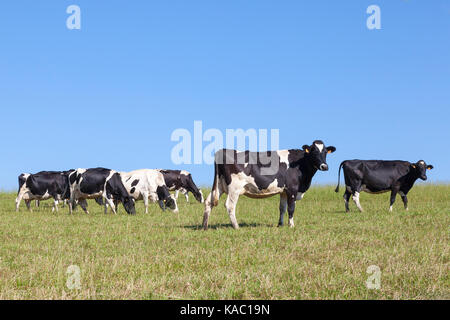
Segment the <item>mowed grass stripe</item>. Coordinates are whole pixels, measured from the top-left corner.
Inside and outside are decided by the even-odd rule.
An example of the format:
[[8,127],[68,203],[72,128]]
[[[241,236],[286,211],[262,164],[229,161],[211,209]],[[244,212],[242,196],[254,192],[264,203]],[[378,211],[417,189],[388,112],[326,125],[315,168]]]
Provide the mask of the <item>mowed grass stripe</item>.
[[[405,211],[399,196],[394,206],[394,212],[388,213],[389,194],[375,195],[361,194],[361,203],[366,212],[360,214],[352,202],[350,214],[344,213],[343,191],[336,195],[333,186],[312,187],[298,203],[294,217],[296,228],[277,228],[279,196],[258,200],[240,197],[237,208],[237,218],[241,228],[233,230],[224,206],[225,194],[212,212],[209,230],[205,232],[200,229],[203,216],[203,206],[190,197],[191,204],[186,204],[183,197],[179,198],[180,213],[162,212],[157,204],[151,205],[150,214],[144,214],[143,202],[138,202],[136,216],[128,216],[120,206],[118,216],[104,214],[102,208],[93,202],[89,202],[90,215],[86,215],[79,209],[70,217],[66,206],[57,213],[51,213],[51,202],[43,202],[41,207],[30,213],[22,205],[20,213],[14,213],[15,193],[0,193],[0,299],[7,299],[446,299],[450,299],[449,259],[450,185],[423,185],[414,186],[409,195],[409,212]],[[365,283],[369,275],[365,272],[371,264],[381,268],[381,290],[368,290]],[[66,268],[75,264],[81,268],[81,290],[68,290]]]

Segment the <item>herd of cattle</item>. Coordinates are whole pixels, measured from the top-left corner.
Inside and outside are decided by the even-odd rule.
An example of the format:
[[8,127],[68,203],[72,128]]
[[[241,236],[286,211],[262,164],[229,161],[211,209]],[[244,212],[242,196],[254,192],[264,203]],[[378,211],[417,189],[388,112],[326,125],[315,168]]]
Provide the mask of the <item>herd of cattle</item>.
[[[326,156],[337,149],[332,146],[326,146],[321,140],[316,140],[310,145],[305,145],[300,149],[281,150],[264,152],[253,152],[222,149],[215,154],[214,180],[211,192],[204,201],[202,192],[195,184],[190,173],[182,170],[143,169],[130,172],[120,172],[104,168],[82,169],[63,171],[45,171],[34,174],[23,173],[19,177],[19,189],[16,201],[16,211],[18,211],[21,200],[25,200],[28,210],[32,200],[44,200],[52,198],[54,202],[53,210],[58,211],[58,202],[67,202],[70,214],[78,203],[87,214],[87,199],[95,199],[98,204],[103,205],[106,214],[109,206],[114,214],[118,204],[122,203],[127,213],[135,215],[135,201],[143,200],[147,214],[149,201],[158,203],[163,211],[167,208],[178,213],[177,199],[179,191],[183,193],[188,201],[188,192],[192,193],[197,201],[205,204],[203,227],[206,231],[212,207],[217,206],[220,196],[224,193],[228,194],[225,205],[234,228],[239,228],[235,212],[239,195],[255,198],[264,198],[280,194],[279,217],[279,226],[283,225],[285,211],[289,216],[289,227],[295,226],[293,218],[296,201],[301,200],[311,184],[313,177],[317,171],[328,171]],[[379,193],[391,191],[390,208],[391,212],[397,194],[401,195],[406,211],[408,202],[407,195],[417,179],[427,180],[426,171],[434,168],[421,160],[415,163],[404,161],[362,160],[345,160],[339,166],[337,193],[339,189],[341,168],[343,169],[346,187],[344,195],[345,209],[349,211],[348,203],[351,196],[360,211],[363,211],[359,199],[360,192]],[[169,191],[175,191],[175,196],[171,195]]]

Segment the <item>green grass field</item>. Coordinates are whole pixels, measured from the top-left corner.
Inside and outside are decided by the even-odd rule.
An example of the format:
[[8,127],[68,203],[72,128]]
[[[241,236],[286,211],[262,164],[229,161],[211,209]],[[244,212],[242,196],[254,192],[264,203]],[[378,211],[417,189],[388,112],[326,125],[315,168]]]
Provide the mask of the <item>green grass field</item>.
[[[200,229],[203,216],[203,206],[190,197],[192,203],[187,205],[183,196],[178,199],[180,213],[162,212],[156,204],[151,205],[150,214],[144,214],[142,201],[137,204],[137,215],[129,217],[121,206],[118,215],[104,214],[102,208],[93,202],[89,202],[91,215],[85,215],[80,208],[70,217],[67,206],[56,213],[50,212],[51,201],[43,202],[40,208],[28,213],[23,202],[19,213],[14,212],[15,193],[0,193],[0,299],[450,299],[449,257],[450,185],[418,185],[409,194],[409,212],[405,211],[399,196],[392,213],[388,212],[389,194],[375,195],[361,194],[361,203],[366,211],[360,214],[352,202],[350,214],[345,213],[341,193],[335,194],[333,186],[315,187],[308,191],[302,201],[298,201],[295,216],[295,228],[277,227],[279,196],[257,201],[241,196],[237,209],[237,218],[241,227],[238,231],[232,228],[224,206],[225,196],[221,197],[219,206],[213,209],[210,220],[210,229],[206,232]],[[381,271],[380,289],[367,289],[366,281],[370,275],[366,271],[370,265],[377,265]],[[66,282],[72,275],[66,273],[70,264],[80,267],[80,289],[69,289]]]

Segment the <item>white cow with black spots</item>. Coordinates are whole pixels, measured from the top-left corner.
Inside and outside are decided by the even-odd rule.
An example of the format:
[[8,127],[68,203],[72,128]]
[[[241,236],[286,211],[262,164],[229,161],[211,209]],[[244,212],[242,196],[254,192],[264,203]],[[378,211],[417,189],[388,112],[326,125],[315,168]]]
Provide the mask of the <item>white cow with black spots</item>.
[[163,211],[167,206],[173,212],[177,213],[178,209],[176,200],[170,193],[166,185],[162,173],[157,170],[151,169],[141,169],[129,172],[121,172],[122,181],[128,193],[135,201],[140,200],[144,200],[145,209],[145,213],[148,213],[148,208],[149,200],[152,202],[158,202]]

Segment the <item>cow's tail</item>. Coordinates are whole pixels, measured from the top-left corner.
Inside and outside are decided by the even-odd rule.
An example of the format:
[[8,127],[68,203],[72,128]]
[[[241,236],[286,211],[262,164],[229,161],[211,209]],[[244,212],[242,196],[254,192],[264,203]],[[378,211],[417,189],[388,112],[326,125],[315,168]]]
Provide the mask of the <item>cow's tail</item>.
[[338,182],[337,186],[335,190],[336,193],[339,192],[340,180],[340,173],[343,166],[345,162],[344,160],[343,162],[341,162],[338,173]]
[[219,178],[218,166],[216,161],[215,160],[214,167],[214,179],[212,188],[211,193],[211,206],[217,206],[219,201],[219,192],[218,188]]

